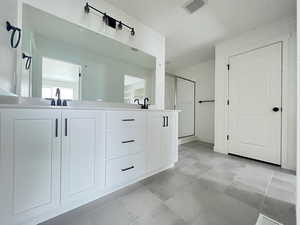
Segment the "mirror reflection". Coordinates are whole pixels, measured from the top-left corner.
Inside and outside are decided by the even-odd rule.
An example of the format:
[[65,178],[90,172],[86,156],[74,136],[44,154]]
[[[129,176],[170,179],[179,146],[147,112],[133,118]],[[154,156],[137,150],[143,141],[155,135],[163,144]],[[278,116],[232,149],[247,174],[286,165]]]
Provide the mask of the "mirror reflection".
[[32,62],[30,68],[26,68],[26,60],[22,59],[22,72],[20,82],[20,91],[21,95],[26,97],[57,98],[57,92],[59,89],[61,99],[111,102],[133,104],[135,99],[143,99],[146,97],[150,98],[150,103],[153,104],[154,94],[155,72],[156,61],[154,57],[109,38],[66,21],[24,4],[23,9],[23,29],[22,50],[24,54],[32,57]]

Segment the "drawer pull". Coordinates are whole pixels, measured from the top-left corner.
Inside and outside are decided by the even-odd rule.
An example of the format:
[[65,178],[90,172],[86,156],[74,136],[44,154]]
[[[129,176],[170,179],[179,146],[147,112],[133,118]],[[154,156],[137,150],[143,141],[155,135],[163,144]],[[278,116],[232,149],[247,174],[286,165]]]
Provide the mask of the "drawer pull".
[[121,121],[126,122],[135,121],[135,119],[124,119]]
[[134,140],[129,140],[127,141],[122,141],[123,144],[130,143],[132,143],[136,141]]
[[68,120],[66,117],[65,122],[65,136],[68,136]]
[[123,169],[121,169],[122,172],[127,171],[135,168],[133,167],[135,166],[133,166]]
[[56,117],[55,122],[55,137],[58,137],[58,120]]

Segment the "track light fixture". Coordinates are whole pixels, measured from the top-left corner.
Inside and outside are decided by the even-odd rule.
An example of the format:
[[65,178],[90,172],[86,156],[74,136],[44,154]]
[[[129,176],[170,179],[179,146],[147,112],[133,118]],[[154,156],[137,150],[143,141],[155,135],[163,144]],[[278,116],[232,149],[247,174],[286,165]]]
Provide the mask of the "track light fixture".
[[84,9],[85,13],[89,14],[91,9],[103,15],[102,17],[102,21],[108,26],[113,27],[111,28],[122,30],[123,28],[123,26],[129,29],[132,36],[135,36],[135,29],[126,24],[119,20],[116,20],[116,19],[112,17],[92,6],[87,3],[86,3],[84,7]]

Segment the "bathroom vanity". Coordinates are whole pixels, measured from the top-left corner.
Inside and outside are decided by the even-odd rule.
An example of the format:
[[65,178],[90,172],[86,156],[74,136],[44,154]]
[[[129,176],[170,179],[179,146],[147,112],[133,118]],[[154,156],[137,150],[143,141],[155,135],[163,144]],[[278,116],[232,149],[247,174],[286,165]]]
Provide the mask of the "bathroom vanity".
[[176,111],[128,109],[91,107],[29,107],[11,106],[0,107],[1,141],[0,173],[1,173],[0,209],[1,224],[10,225],[23,225],[36,224],[92,201],[168,168],[172,167],[178,159],[177,124],[178,116]]
[[[100,30],[106,30],[114,34],[129,35],[128,42],[132,43],[135,33],[112,29],[95,15],[86,13],[86,6],[82,5],[82,14],[80,23],[75,23],[56,16],[23,2],[19,6],[22,36],[21,45],[18,49],[17,65],[15,83],[16,90],[11,93],[12,97],[0,97],[0,225],[35,225],[95,200],[173,166],[178,158],[178,111],[163,111],[163,78],[158,71],[163,74],[161,62],[154,56],[101,34]],[[96,28],[92,26],[99,23]]]

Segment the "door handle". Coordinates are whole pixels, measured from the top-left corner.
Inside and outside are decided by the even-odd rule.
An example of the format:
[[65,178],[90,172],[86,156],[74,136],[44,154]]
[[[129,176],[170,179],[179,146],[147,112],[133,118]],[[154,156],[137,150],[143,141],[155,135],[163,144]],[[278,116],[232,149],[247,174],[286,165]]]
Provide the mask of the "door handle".
[[65,136],[68,136],[68,120],[66,117],[65,122]]
[[55,122],[55,137],[58,137],[58,120],[56,117]]
[[167,126],[165,124],[165,116],[163,116],[163,127]]
[[124,169],[121,169],[122,172],[128,171],[129,170],[134,169],[134,166],[129,167]]
[[274,112],[277,112],[281,109],[279,107],[275,107],[272,109]]
[[134,140],[130,140],[126,141],[122,141],[122,144],[132,143],[136,141]]
[[166,127],[170,126],[169,125],[168,115],[167,117],[166,115]]

